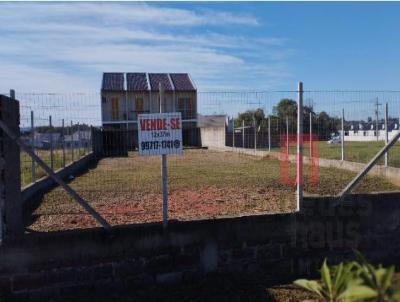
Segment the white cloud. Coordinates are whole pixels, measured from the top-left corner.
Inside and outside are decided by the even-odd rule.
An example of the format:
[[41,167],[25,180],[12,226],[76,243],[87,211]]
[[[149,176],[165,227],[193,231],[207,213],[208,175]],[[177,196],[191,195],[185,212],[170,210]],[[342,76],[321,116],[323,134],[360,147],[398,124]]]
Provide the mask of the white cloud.
[[54,20],[61,21],[65,19],[68,21],[71,14],[76,19],[85,18],[87,22],[91,22],[91,19],[101,20],[112,24],[125,23],[141,23],[147,25],[162,25],[177,26],[186,25],[190,26],[211,25],[237,25],[254,26],[259,25],[258,20],[252,16],[244,14],[233,14],[229,12],[218,12],[210,10],[205,10],[198,12],[190,10],[151,5],[140,3],[133,4],[101,3],[68,3],[70,4],[56,3],[26,4],[2,4],[2,9],[4,20],[12,21],[16,18],[41,20],[43,16],[47,16]]
[[[211,89],[271,89],[289,76],[285,60],[292,55],[292,50],[287,47],[288,40],[278,37],[259,37],[255,35],[246,36],[235,34],[235,27],[248,27],[253,29],[261,24],[254,16],[221,11],[180,9],[146,4],[74,3],[64,4],[53,3],[27,4],[0,4],[2,12],[2,26],[0,30],[0,63],[2,67],[0,78],[0,92],[12,88],[28,91],[66,91],[99,90],[102,71],[187,72],[191,73],[200,90]],[[221,33],[218,29],[227,25],[233,34]]]

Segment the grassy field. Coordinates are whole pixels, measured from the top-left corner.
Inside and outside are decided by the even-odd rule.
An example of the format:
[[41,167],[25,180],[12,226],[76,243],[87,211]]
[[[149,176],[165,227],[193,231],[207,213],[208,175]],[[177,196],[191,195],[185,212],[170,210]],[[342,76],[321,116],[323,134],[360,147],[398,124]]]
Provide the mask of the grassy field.
[[[383,141],[378,142],[374,141],[372,142],[345,142],[345,160],[356,162],[366,163],[372,159],[384,145]],[[329,144],[326,142],[319,142],[319,157],[329,159],[341,159],[341,144]],[[389,152],[389,165],[395,167],[400,167],[400,144],[398,143],[393,146]],[[383,164],[383,158],[380,162],[380,164]]]
[[[383,141],[376,142],[375,140],[371,142],[345,142],[345,160],[355,162],[366,163],[372,159],[384,145]],[[341,144],[329,144],[325,141],[318,141],[318,158],[332,159],[341,160]],[[389,165],[393,167],[400,167],[400,143],[398,143],[393,146],[389,152]],[[306,142],[304,146],[304,154],[306,157],[309,153],[309,143]],[[296,147],[291,145],[289,152],[291,154],[296,154]],[[280,152],[282,150],[279,148],[273,148],[272,151]],[[379,165],[384,163],[383,159],[379,161]]]
[[[345,147],[345,160],[356,162],[365,163],[369,161],[384,145],[384,142],[346,142]],[[340,144],[329,144],[325,141],[320,141],[318,144],[318,154],[320,158],[341,160],[341,148]],[[31,158],[25,153],[21,151],[21,184],[24,186],[32,182],[31,165]],[[400,167],[400,143],[398,143],[389,151],[389,165],[395,167]],[[62,150],[54,150],[54,168],[57,169],[61,168],[62,164]],[[47,150],[40,150],[36,153],[50,166],[50,152]],[[36,178],[38,179],[44,176],[45,172],[41,168],[36,165]],[[70,163],[72,159],[71,149],[66,150],[66,164]],[[79,154],[80,156],[84,155],[84,149],[75,149],[74,158],[77,159]],[[296,153],[296,146],[291,146],[289,151],[292,155]],[[308,145],[306,142],[305,147],[305,155],[308,156]],[[280,152],[280,148],[273,148],[272,151]],[[383,164],[383,159],[378,163]]]
[[[280,174],[280,162],[272,158],[260,158],[232,153],[214,152],[206,150],[186,150],[183,156],[168,156],[168,172],[169,210],[170,219],[184,220],[264,213],[276,213],[295,211],[295,185],[282,184]],[[160,157],[139,157],[137,153],[131,153],[125,158],[107,158],[100,161],[97,166],[71,181],[71,185],[85,198],[112,224],[152,222],[161,220]],[[91,227],[96,225],[95,221],[73,202],[61,188],[56,188],[43,196],[40,206],[34,211],[30,228],[39,231]],[[320,168],[319,183],[315,185],[305,182],[305,192],[324,195],[337,194],[356,174],[343,170]],[[382,179],[374,177],[368,177],[355,189],[362,192],[399,189],[393,185]],[[290,171],[294,176],[294,168],[292,164]]]
[[[32,160],[30,156],[25,152],[21,152],[20,158],[21,164],[21,187],[25,186],[32,182]],[[62,150],[58,149],[53,151],[53,163],[54,171],[62,167]],[[50,150],[35,150],[36,154],[50,166]],[[36,163],[35,168],[36,178],[37,180],[46,175],[46,174]],[[66,165],[72,162],[72,152],[70,149],[66,149],[65,154],[65,163]],[[82,147],[81,149],[74,149],[74,159],[75,160],[84,155],[85,151]]]

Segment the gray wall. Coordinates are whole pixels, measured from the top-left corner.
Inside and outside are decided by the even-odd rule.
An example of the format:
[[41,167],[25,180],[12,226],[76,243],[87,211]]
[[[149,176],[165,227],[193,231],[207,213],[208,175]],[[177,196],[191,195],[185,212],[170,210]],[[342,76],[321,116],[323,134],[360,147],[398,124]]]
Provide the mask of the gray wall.
[[36,290],[45,290],[78,286],[90,286],[102,284],[124,285],[130,286],[195,279],[210,272],[233,273],[250,272],[263,272],[276,282],[287,282],[301,276],[310,276],[315,274],[325,256],[332,263],[351,257],[353,248],[357,248],[373,262],[400,264],[400,255],[397,251],[400,247],[400,222],[398,218],[400,214],[399,194],[384,194],[354,195],[339,207],[334,207],[330,198],[306,198],[302,214],[288,214],[262,215],[185,222],[171,221],[166,232],[160,224],[151,224],[115,227],[109,232],[99,229],[37,234],[26,234],[24,239],[20,244],[3,247],[0,251],[0,276],[2,288],[18,293]]

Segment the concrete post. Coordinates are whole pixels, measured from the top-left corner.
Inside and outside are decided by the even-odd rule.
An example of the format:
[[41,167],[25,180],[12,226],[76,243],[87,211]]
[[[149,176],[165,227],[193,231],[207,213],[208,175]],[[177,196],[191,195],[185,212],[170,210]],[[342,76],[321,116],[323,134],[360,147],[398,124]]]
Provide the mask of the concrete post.
[[[35,136],[34,119],[34,113],[35,112],[31,111],[31,142],[32,152],[35,153]],[[35,162],[32,157],[31,162],[31,179],[32,183],[35,183],[36,181],[36,166]]]
[[49,119],[49,123],[50,131],[50,166],[52,171],[54,171],[54,161],[53,138],[53,134],[52,129],[53,131],[52,122],[52,117],[50,114]]
[[297,189],[296,195],[297,207],[297,211],[300,211],[302,209],[303,193],[303,83],[299,81],[298,86],[298,99],[297,122],[297,163],[296,167]]
[[[0,155],[2,164],[0,166],[0,237],[2,244],[4,240],[13,240],[23,235],[22,205],[21,190],[20,165],[20,148],[4,131],[0,131]],[[13,99],[4,96],[0,96],[0,119],[5,124],[15,133],[19,135],[20,131],[19,126],[20,121],[19,108],[19,102]],[[10,91],[10,95],[15,96],[15,92]]]
[[[388,103],[386,103],[385,106],[385,145],[387,145],[389,141],[388,132]],[[386,152],[385,155],[385,165],[387,168],[388,164],[389,157],[388,153],[390,152]]]

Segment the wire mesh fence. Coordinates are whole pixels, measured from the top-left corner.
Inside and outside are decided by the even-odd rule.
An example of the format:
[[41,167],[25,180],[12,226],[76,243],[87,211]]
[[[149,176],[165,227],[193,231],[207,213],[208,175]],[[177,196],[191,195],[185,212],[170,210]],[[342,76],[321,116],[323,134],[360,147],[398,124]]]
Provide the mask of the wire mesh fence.
[[[261,213],[292,212],[296,210],[295,193],[295,167],[297,143],[297,99],[298,91],[240,92],[197,92],[197,119],[182,120],[184,149],[184,156],[168,156],[168,168],[169,218],[181,220]],[[121,119],[106,123],[102,120],[102,93],[40,94],[16,93],[21,106],[21,136],[49,166],[56,170],[77,160],[95,149],[96,141],[101,140],[102,153],[97,164],[82,175],[70,175],[71,185],[80,194],[112,224],[160,221],[162,216],[161,201],[160,159],[156,157],[142,157],[138,156],[137,118]],[[400,101],[400,91],[304,91],[303,123],[304,155],[311,158],[304,170],[305,192],[313,194],[330,195],[338,193],[355,176],[355,172],[321,165],[324,159],[337,160],[337,168],[342,160],[359,163],[367,163],[391,137],[399,131]],[[60,187],[43,195],[39,206],[35,211],[36,222],[31,227],[38,230],[93,226],[96,222],[78,206],[71,199]],[[45,174],[26,154],[21,152],[21,179],[23,186],[36,181]],[[384,178],[369,177],[356,188],[361,192],[396,190],[397,186]],[[388,153],[388,166],[400,167],[398,143]],[[386,164],[383,158],[379,164]],[[385,113],[386,103],[389,110]],[[121,95],[122,103],[125,96]]]

